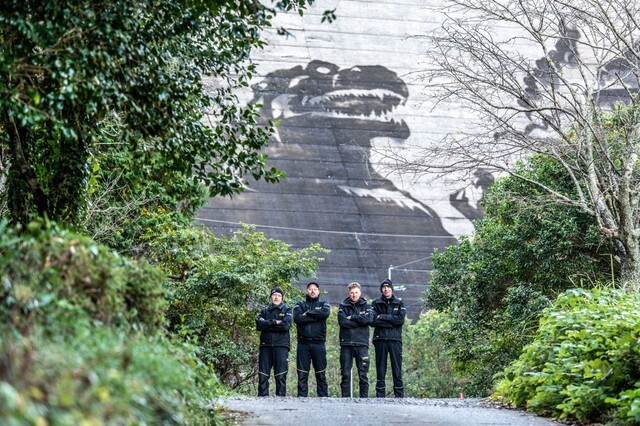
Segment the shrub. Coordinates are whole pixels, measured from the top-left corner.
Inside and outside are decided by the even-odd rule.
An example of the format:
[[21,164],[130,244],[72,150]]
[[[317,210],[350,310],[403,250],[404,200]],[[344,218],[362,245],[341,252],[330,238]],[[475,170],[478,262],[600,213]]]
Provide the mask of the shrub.
[[35,330],[26,337],[4,327],[0,348],[0,416],[6,425],[41,424],[71,425],[80,424],[209,424],[215,420],[209,406],[214,395],[221,387],[212,372],[204,366],[187,346],[175,346],[163,337],[126,334],[124,330],[107,327],[99,329],[89,329],[63,337],[46,335]]
[[[458,245],[448,247],[445,252],[433,254],[434,274],[425,293],[425,307],[448,313],[453,322],[445,338],[446,344],[452,356],[454,371],[471,379],[465,386],[466,393],[478,396],[488,395],[493,389],[494,377],[521,353],[522,347],[531,341],[541,311],[563,291],[575,287],[577,282],[582,282],[585,288],[598,281],[614,279],[619,272],[610,255],[614,251],[611,241],[603,237],[593,218],[574,206],[549,203],[538,187],[512,177],[502,177],[492,185],[482,201],[485,211],[484,217],[475,223],[475,235],[471,238],[463,238]],[[542,183],[561,193],[571,193],[575,189],[562,164],[542,155],[534,155],[516,166],[514,173]]]
[[73,328],[76,321],[86,314],[90,320],[106,325],[145,327],[151,330],[158,330],[164,324],[164,311],[166,304],[162,287],[163,275],[159,270],[144,262],[132,261],[122,257],[105,246],[97,245],[90,238],[59,228],[50,222],[35,222],[29,225],[29,234],[20,236],[4,222],[0,222],[0,278],[3,284],[0,290],[0,321],[24,325],[30,322],[42,325],[54,325],[59,332],[65,326]]
[[551,308],[547,309],[540,321],[540,327],[534,341],[526,347],[521,357],[506,369],[505,378],[500,381],[495,396],[519,407],[525,407],[540,414],[551,414],[562,419],[577,419],[583,421],[604,421],[614,419],[619,424],[637,424],[640,419],[640,295],[636,293],[629,294],[620,289],[598,288],[590,290],[578,289],[567,291],[560,296]]
[[158,265],[168,271],[174,278],[166,283],[169,302],[167,313],[170,331],[178,336],[196,340],[200,348],[199,353],[204,363],[213,365],[222,382],[235,390],[252,387],[257,378],[257,361],[258,335],[255,329],[255,319],[258,311],[268,302],[269,289],[278,284],[286,293],[285,303],[291,307],[297,299],[289,284],[300,276],[314,276],[320,259],[314,254],[326,252],[317,245],[295,250],[281,241],[266,238],[264,234],[248,227],[229,238],[216,237],[209,232],[194,229],[172,230],[156,236],[151,252]]
[[429,310],[422,315],[416,323],[407,327],[404,342],[405,351],[404,358],[404,366],[405,374],[404,378],[406,394],[408,396],[422,398],[449,398],[458,397],[459,393],[463,392],[468,379],[459,376],[453,371],[452,360],[444,341],[446,334],[450,332],[451,322],[449,315],[433,310]]
[[97,245],[89,239],[46,222],[31,224],[27,234],[18,235],[17,231],[0,222],[0,392],[0,416],[5,424],[206,424],[215,421],[211,399],[223,390],[212,369],[199,360],[196,349],[187,342],[175,344],[163,337],[164,311],[166,304],[162,287],[164,276],[159,270],[145,263],[127,260],[104,246]]

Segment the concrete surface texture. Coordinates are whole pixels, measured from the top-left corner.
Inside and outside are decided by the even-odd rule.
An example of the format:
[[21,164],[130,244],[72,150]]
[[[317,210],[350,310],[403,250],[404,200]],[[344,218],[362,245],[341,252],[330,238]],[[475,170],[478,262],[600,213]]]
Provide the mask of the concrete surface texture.
[[340,398],[246,397],[219,399],[214,403],[230,424],[249,425],[286,425],[303,424],[308,426],[387,425],[473,426],[549,426],[562,424],[552,420],[521,411],[494,407],[489,405],[478,399],[344,399]]
[[[477,201],[495,177],[480,168],[471,176],[416,176],[409,172],[403,173],[385,166],[386,153],[390,149],[413,156],[415,148],[440,141],[444,136],[471,124],[472,118],[454,105],[443,104],[433,110],[429,104],[431,95],[417,76],[427,65],[424,54],[428,47],[419,36],[430,32],[444,20],[440,1],[412,0],[318,1],[302,18],[297,14],[278,14],[274,27],[264,34],[270,45],[252,56],[259,73],[248,91],[239,94],[244,101],[263,104],[261,120],[281,120],[277,133],[265,153],[269,155],[269,164],[288,173],[286,180],[276,185],[250,181],[248,191],[232,198],[214,198],[199,214],[200,222],[219,235],[229,235],[243,223],[252,224],[269,237],[280,239],[297,248],[317,243],[331,250],[320,265],[317,281],[329,302],[336,306],[347,294],[346,285],[353,280],[363,284],[363,294],[368,300],[379,296],[378,285],[384,278],[391,277],[396,287],[396,295],[404,299],[410,317],[417,317],[422,307],[421,296],[429,282],[434,250],[442,251],[459,237],[472,233],[472,221],[483,214]],[[333,24],[321,23],[322,11],[335,8],[338,18]],[[278,27],[286,28],[286,35],[278,35]],[[302,289],[307,276],[298,284]]]

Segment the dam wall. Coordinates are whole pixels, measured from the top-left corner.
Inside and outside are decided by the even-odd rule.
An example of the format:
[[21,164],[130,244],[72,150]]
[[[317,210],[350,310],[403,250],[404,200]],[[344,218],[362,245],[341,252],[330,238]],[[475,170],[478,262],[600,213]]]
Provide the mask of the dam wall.
[[[473,118],[455,105],[442,104],[433,109],[431,92],[419,75],[429,64],[425,56],[429,46],[423,37],[443,22],[442,2],[423,0],[320,0],[301,17],[297,13],[277,15],[274,26],[264,34],[269,46],[252,54],[258,72],[250,87],[239,95],[244,102],[262,103],[261,120],[281,120],[278,129],[265,153],[269,155],[268,164],[286,172],[286,180],[277,184],[250,181],[247,191],[231,198],[215,197],[199,214],[200,222],[218,235],[230,235],[244,223],[253,225],[268,237],[282,240],[299,249],[316,242],[331,251],[320,265],[317,280],[326,299],[335,306],[347,296],[347,283],[359,281],[366,299],[378,298],[380,281],[390,277],[394,284],[397,296],[402,297],[412,318],[417,318],[422,308],[422,292],[427,288],[433,268],[432,257],[435,250],[442,251],[473,231],[473,221],[483,215],[478,201],[493,179],[492,175],[480,170],[471,178],[451,175],[446,178],[408,173],[383,168],[385,148],[412,153],[417,147],[437,141],[471,124]],[[321,23],[323,10],[336,8],[337,19],[334,23]],[[303,289],[310,277],[302,277],[297,286]]]

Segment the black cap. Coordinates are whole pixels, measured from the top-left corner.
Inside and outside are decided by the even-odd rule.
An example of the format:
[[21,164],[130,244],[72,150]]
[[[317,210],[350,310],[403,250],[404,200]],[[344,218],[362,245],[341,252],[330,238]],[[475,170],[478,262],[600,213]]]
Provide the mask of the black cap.
[[271,296],[275,293],[280,293],[284,298],[284,293],[282,289],[278,287],[274,287],[270,292],[270,296]]
[[315,285],[319,290],[319,286],[317,282],[312,281],[308,283],[306,287],[308,289],[310,285]]
[[380,290],[382,293],[382,288],[385,286],[389,286],[393,291],[393,285],[390,279],[386,279],[382,281],[380,285]]

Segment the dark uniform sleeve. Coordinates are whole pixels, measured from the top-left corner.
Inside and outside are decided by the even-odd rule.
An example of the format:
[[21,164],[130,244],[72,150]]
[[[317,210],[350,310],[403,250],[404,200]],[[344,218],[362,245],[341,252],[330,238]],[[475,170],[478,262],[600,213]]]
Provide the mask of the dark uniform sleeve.
[[358,324],[362,326],[363,325],[370,325],[373,321],[373,311],[371,306],[367,305],[364,306],[365,311],[362,311],[355,315],[352,315],[351,318],[354,321]]
[[338,315],[338,322],[340,327],[346,328],[348,329],[358,327],[358,324],[353,320],[353,316],[351,320],[347,318],[348,316],[344,310],[341,305],[339,308]]
[[382,315],[380,315],[380,311],[378,309],[378,304],[374,302],[374,303],[371,304],[371,322],[369,325],[372,327],[392,327],[390,326],[392,325],[378,317],[382,317]]
[[[403,300],[399,298],[399,302],[397,312],[393,314],[384,314],[380,315],[380,318],[376,321],[387,323],[389,327],[395,327],[404,325],[406,315],[406,311]],[[381,323],[377,326],[383,326]]]
[[[291,308],[286,307],[284,311],[284,315],[280,318],[282,322],[279,324],[276,323],[276,319],[269,319],[269,320],[264,319],[265,313],[264,314],[265,310],[261,311],[261,312],[256,319],[256,326],[257,330],[262,331],[284,331],[288,330],[291,326],[292,322],[292,312]],[[261,320],[262,317],[264,320]]]
[[282,323],[276,326],[281,330],[289,330],[291,326],[293,321],[292,318],[292,309],[288,307],[285,311],[285,315],[282,320]]
[[319,321],[324,320],[329,317],[330,313],[330,306],[328,302],[322,302],[321,306],[318,306],[313,309],[311,309],[306,312],[306,316],[311,318],[315,321]]
[[256,329],[259,331],[264,331],[269,329],[271,320],[269,320],[265,319],[266,315],[266,309],[262,309],[259,313],[256,318],[255,323],[256,321]]
[[304,315],[306,311],[304,311],[304,309],[303,302],[298,302],[293,309],[293,321],[297,324],[302,324],[309,323],[315,321],[315,320],[308,316]]

